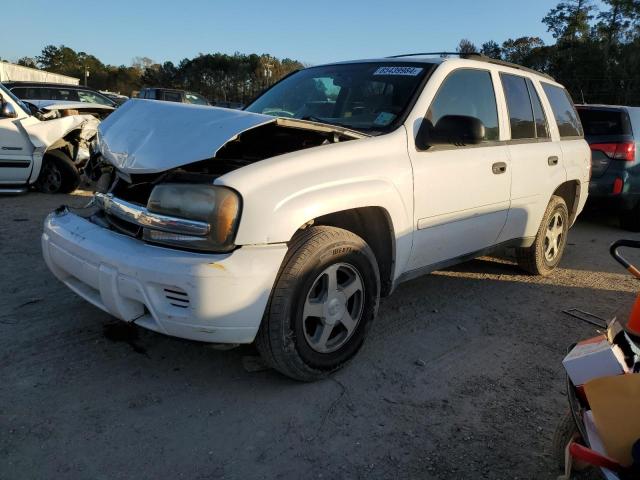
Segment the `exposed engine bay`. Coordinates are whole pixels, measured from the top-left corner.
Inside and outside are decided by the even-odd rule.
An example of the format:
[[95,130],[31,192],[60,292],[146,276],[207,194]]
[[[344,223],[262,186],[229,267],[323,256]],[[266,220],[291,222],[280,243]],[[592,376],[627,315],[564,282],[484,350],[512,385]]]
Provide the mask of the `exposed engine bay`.
[[271,122],[251,129],[239,134],[221,147],[213,157],[175,168],[162,173],[138,174],[128,174],[117,169],[100,155],[94,155],[85,168],[85,173],[89,178],[97,183],[97,191],[110,193],[125,200],[144,205],[155,185],[163,182],[188,183],[211,183],[219,176],[259,161],[300,150],[367,137],[363,134],[339,127],[307,121],[276,118]]
[[[171,102],[130,100],[101,123],[94,151],[84,170],[86,176],[97,183],[92,211],[85,217],[94,223],[130,236],[161,244],[169,242],[176,248],[207,249],[211,251],[225,251],[233,247],[232,236],[241,206],[241,199],[237,192],[214,185],[216,178],[259,161],[302,150],[368,137],[363,133],[343,127],[319,122],[278,117],[220,108],[188,106]],[[188,222],[197,220],[179,228],[208,230],[207,235],[167,237],[175,234],[176,224]],[[196,211],[202,211],[217,210],[203,217]],[[184,244],[188,236],[191,240],[189,245]],[[211,237],[215,232],[220,238]]]

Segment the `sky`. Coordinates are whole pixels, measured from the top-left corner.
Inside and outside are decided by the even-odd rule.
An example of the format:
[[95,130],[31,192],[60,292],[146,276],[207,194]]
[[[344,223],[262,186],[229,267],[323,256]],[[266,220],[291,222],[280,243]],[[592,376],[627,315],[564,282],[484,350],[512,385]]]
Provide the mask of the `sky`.
[[340,0],[303,1],[281,0],[262,1],[188,0],[167,2],[160,0],[21,0],[2,4],[3,27],[0,31],[0,57],[13,62],[23,56],[37,56],[46,44],[63,45],[95,55],[105,64],[130,65],[134,56],[147,56],[160,63],[169,60],[175,62],[208,52],[270,54],[280,58],[288,57],[310,64],[384,56],[411,52],[454,51],[461,38],[467,38],[479,45],[488,40],[502,41],[521,36],[540,36],[547,43],[554,42],[541,20],[559,0]]

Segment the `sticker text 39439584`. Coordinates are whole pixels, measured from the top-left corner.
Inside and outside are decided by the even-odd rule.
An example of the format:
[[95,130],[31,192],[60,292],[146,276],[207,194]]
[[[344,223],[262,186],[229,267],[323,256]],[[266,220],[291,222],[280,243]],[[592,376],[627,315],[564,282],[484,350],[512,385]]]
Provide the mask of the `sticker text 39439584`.
[[424,69],[419,67],[397,66],[383,66],[385,67],[380,67],[374,72],[374,76],[383,75],[391,75],[412,76],[416,76],[420,74]]

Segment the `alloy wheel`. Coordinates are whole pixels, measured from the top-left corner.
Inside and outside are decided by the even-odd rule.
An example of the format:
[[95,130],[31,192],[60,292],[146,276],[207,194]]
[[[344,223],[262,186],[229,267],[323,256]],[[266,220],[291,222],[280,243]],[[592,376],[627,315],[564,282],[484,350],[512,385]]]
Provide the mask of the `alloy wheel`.
[[303,312],[303,327],[305,338],[310,348],[319,353],[331,353],[342,347],[351,337],[362,317],[364,301],[364,285],[361,276],[355,267],[346,263],[337,263],[329,266],[316,277],[306,297]]
[[553,262],[555,258],[559,255],[562,244],[564,240],[564,223],[562,215],[557,211],[551,218],[548,225],[545,233],[544,250],[545,259],[549,262]]

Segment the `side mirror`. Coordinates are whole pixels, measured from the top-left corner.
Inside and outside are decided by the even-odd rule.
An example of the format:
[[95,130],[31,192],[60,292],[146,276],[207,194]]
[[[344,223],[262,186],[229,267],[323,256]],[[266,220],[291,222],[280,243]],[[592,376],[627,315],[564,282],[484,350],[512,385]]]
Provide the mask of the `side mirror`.
[[459,115],[446,115],[441,118],[434,127],[428,119],[424,119],[419,129],[416,139],[416,146],[421,150],[425,150],[431,146],[442,145],[473,145],[481,143],[485,136],[485,127],[480,119],[475,117]]
[[18,116],[17,112],[15,108],[11,103],[5,102],[3,100],[0,116],[6,118],[15,118]]

